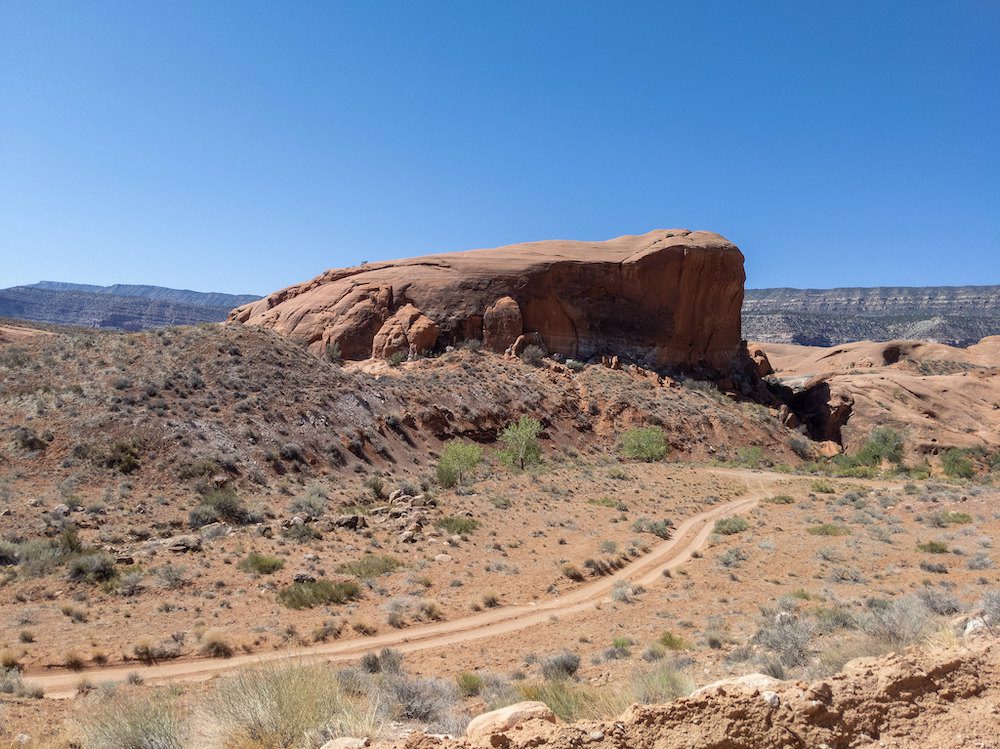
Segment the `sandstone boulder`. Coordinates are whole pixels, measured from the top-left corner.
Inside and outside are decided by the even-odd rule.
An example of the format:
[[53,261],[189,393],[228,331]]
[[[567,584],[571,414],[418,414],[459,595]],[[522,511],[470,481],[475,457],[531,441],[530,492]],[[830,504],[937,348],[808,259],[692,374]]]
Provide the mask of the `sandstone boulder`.
[[543,702],[527,701],[518,703],[496,710],[479,715],[470,722],[466,730],[466,736],[473,738],[506,732],[529,720],[539,720],[551,723],[556,723],[556,717],[550,708]]
[[504,296],[491,305],[485,312],[482,323],[483,329],[483,341],[486,347],[495,352],[502,352],[508,349],[523,332],[523,320],[520,307],[516,301],[510,296]]
[[730,694],[738,692],[746,692],[755,693],[772,692],[781,687],[781,682],[773,677],[758,673],[752,673],[736,677],[720,680],[701,687],[692,693],[692,697],[718,693],[725,694]]
[[756,366],[758,377],[765,377],[775,372],[772,366],[765,350],[758,345],[748,345],[748,354]]
[[407,353],[412,349],[419,353],[432,350],[436,342],[438,334],[437,324],[411,304],[405,304],[386,320],[374,337],[371,354],[375,358],[388,358],[398,352]]
[[706,366],[720,370],[731,366],[741,350],[740,317],[744,283],[743,256],[736,247],[715,233],[684,230],[656,230],[643,235],[625,236],[602,242],[550,241],[368,264],[353,268],[328,271],[312,280],[275,293],[230,312],[230,322],[261,326],[304,342],[318,355],[337,347],[343,358],[356,360],[408,350],[441,350],[475,337],[495,351],[505,351],[521,335],[537,333],[550,353],[582,360],[606,353],[654,366]]

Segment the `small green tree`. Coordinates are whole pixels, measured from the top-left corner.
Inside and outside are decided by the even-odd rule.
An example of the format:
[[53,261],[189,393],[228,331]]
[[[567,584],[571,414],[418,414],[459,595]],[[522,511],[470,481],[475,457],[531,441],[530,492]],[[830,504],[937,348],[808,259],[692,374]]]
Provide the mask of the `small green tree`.
[[975,467],[973,463],[967,455],[967,452],[958,448],[950,448],[942,457],[942,467],[946,475],[953,478],[972,478],[975,474]]
[[630,429],[623,433],[621,440],[621,451],[626,457],[647,462],[652,462],[663,459],[668,454],[668,448],[663,430],[659,427],[652,426]]
[[897,464],[902,461],[903,453],[903,439],[896,430],[886,427],[879,427],[871,432],[866,442],[855,456],[855,461],[859,464],[876,468],[884,461]]
[[501,461],[510,466],[523,470],[526,466],[540,462],[541,449],[537,439],[542,429],[539,420],[531,417],[523,416],[518,421],[507,426],[500,435],[500,440],[504,446],[499,453]]
[[482,460],[482,449],[478,444],[460,441],[456,438],[445,443],[437,467],[436,472],[438,483],[442,486],[448,488],[464,482],[468,473],[474,469]]

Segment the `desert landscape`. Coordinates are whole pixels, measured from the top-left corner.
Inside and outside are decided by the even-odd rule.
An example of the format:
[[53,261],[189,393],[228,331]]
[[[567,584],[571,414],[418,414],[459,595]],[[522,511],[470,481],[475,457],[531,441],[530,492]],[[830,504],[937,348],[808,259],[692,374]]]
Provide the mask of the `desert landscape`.
[[1000,749],[1000,57],[1000,2],[949,2],[540,2],[424,0],[0,1],[0,749]]
[[994,746],[1000,703],[1000,597],[993,545],[1000,527],[995,479],[1000,468],[1000,338],[963,348],[917,341],[861,342],[826,348],[742,341],[743,254],[717,234],[667,229],[598,243],[544,242],[336,270],[233,311],[228,322],[130,333],[7,321],[0,350],[0,405],[4,426],[1,566],[3,737],[19,746],[55,747],[642,746],[953,746]]

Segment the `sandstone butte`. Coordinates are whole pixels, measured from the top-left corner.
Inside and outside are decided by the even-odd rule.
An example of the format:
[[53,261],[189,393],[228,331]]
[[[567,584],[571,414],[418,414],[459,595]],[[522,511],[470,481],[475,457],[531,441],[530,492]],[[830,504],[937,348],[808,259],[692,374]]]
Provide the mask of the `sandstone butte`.
[[267,328],[303,342],[318,355],[337,350],[344,359],[357,360],[438,351],[474,338],[495,352],[536,340],[551,353],[584,360],[601,355],[616,355],[651,366],[707,367],[722,371],[736,362],[741,350],[741,312],[745,275],[741,250],[718,234],[675,228],[597,242],[553,240],[367,264],[352,268],[332,270],[231,311],[229,321]]

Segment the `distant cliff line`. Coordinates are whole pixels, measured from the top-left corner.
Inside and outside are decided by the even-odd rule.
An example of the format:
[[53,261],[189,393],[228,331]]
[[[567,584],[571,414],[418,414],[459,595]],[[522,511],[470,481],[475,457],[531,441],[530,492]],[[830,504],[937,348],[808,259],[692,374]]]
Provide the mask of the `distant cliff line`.
[[854,287],[827,289],[768,288],[746,290],[743,308],[743,335],[750,340],[827,346],[861,340],[921,339],[966,347],[986,336],[1000,334],[1000,285],[976,286],[900,287]]

